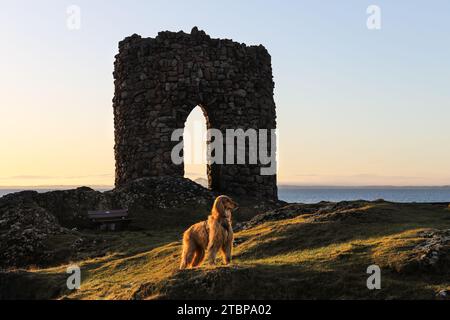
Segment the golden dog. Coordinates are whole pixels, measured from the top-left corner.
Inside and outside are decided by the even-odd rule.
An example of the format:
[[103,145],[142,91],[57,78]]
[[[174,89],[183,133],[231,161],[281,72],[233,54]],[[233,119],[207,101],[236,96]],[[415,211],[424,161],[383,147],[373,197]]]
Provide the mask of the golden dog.
[[181,258],[180,269],[190,268],[199,266],[203,261],[206,253],[208,262],[214,264],[218,252],[221,252],[225,264],[229,264],[231,261],[233,241],[233,234],[231,217],[232,211],[237,210],[237,204],[230,197],[222,195],[216,198],[210,214],[207,221],[203,221],[193,225],[183,233],[183,246]]

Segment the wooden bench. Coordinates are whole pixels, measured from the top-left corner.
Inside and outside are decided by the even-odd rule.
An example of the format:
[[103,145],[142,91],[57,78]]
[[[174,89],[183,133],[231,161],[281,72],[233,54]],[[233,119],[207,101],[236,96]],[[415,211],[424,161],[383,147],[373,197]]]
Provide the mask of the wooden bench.
[[88,216],[92,223],[96,226],[101,230],[109,230],[111,231],[122,230],[127,227],[131,220],[128,216],[128,209],[121,209],[119,210],[97,211],[88,211]]

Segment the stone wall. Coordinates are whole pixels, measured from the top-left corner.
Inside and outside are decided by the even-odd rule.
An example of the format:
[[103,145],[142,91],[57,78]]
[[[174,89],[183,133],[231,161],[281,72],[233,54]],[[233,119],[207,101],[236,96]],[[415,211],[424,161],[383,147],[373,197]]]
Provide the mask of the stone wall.
[[[171,160],[171,151],[178,142],[171,140],[172,132],[178,128],[183,128],[189,114],[196,106],[200,106],[204,112],[208,128],[220,129],[224,134],[226,129],[276,129],[275,103],[273,97],[274,84],[272,79],[271,58],[264,46],[249,46],[224,39],[213,39],[195,27],[189,35],[183,32],[160,32],[156,38],[142,38],[136,34],[126,38],[119,43],[119,53],[116,57],[114,75],[115,81],[114,114],[115,136],[116,181],[118,187],[138,178],[160,176],[184,176],[184,164],[176,165]],[[214,191],[242,196],[262,198],[273,200],[277,200],[276,175],[266,176],[259,174],[262,164],[258,163],[253,165],[221,164],[210,164],[207,169],[209,186]]]

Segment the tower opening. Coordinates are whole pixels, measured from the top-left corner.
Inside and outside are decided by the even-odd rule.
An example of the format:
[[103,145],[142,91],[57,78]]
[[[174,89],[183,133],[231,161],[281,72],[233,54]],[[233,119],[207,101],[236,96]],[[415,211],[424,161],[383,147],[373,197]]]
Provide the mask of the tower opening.
[[197,106],[190,113],[185,123],[183,138],[184,142],[184,177],[192,180],[200,184],[205,187],[208,187],[207,162],[207,119],[201,107]]

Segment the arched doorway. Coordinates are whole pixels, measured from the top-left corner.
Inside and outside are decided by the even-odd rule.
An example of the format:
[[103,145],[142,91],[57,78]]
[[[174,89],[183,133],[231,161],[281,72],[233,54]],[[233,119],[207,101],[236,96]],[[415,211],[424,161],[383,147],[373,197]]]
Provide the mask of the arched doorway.
[[200,184],[205,187],[208,187],[207,162],[207,121],[204,112],[200,106],[196,106],[190,113],[185,123],[183,138],[184,142],[184,177],[192,180]]

